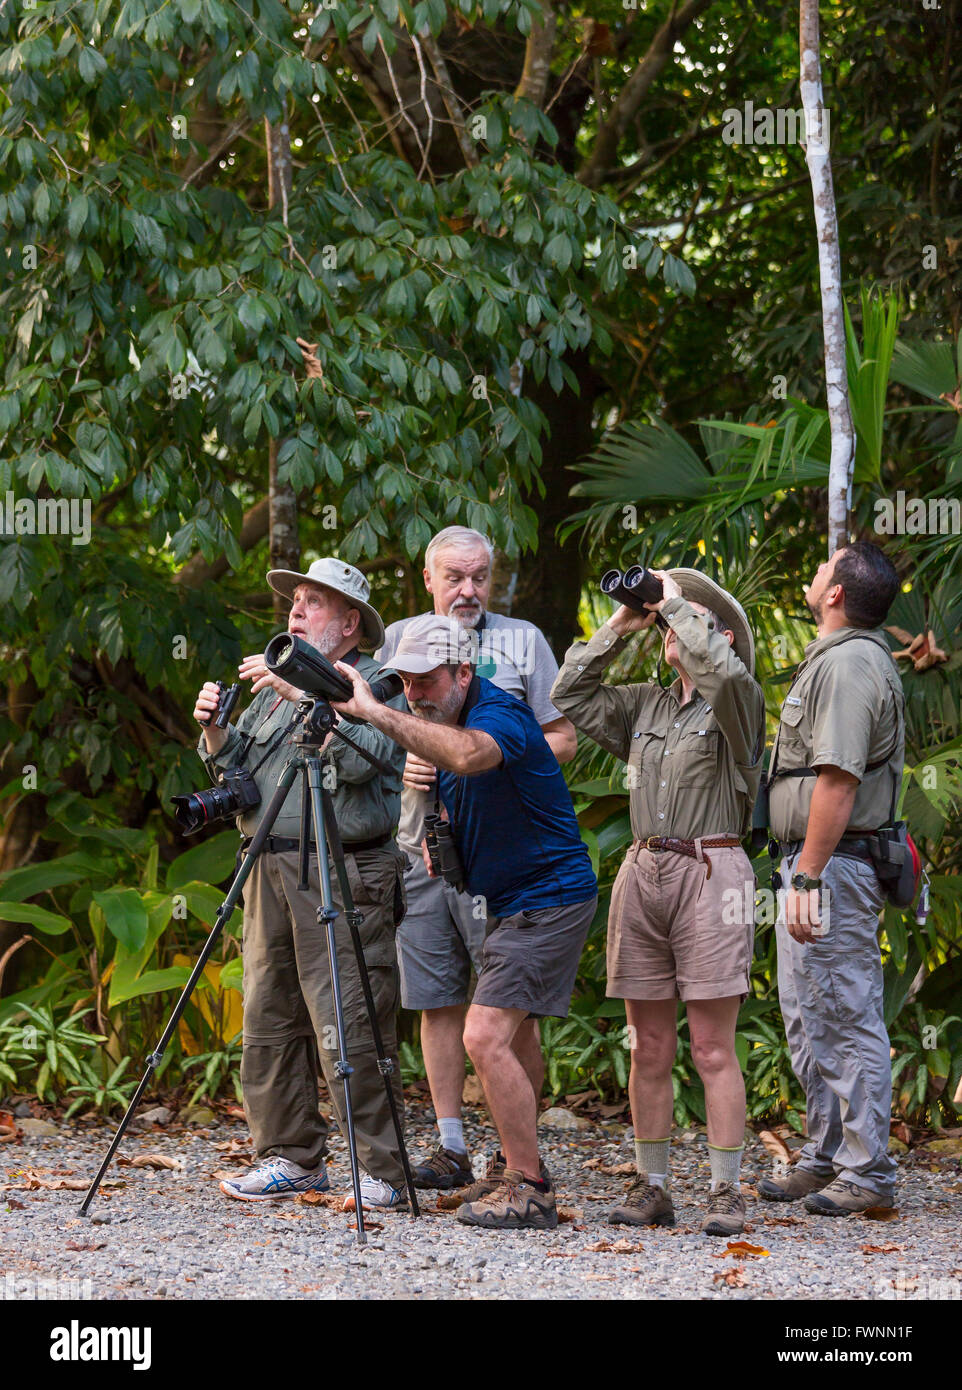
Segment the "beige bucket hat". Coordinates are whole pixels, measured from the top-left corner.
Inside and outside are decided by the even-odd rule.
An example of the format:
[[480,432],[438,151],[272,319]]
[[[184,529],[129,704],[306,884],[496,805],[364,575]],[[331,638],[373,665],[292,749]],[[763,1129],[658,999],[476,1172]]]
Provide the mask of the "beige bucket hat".
[[370,587],[368,580],[359,569],[343,561],[329,557],[314,560],[306,574],[285,570],[272,570],[267,573],[267,582],[273,590],[292,601],[295,589],[302,583],[309,582],[325,586],[343,595],[361,613],[362,635],[359,645],[373,649],[380,647],[385,639],[385,629],[379,614],[369,603]]
[[734,634],[734,650],[753,676],[755,669],[755,646],[747,616],[739,603],[717,583],[694,569],[686,568],[675,568],[667,571],[678,585],[684,598],[689,601],[698,603],[716,613]]

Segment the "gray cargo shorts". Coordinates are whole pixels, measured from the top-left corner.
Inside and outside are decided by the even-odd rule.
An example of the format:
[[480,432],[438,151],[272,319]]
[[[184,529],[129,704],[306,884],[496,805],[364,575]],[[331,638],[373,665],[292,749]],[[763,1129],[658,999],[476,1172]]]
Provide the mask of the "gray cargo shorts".
[[472,1004],[503,1008],[521,1008],[527,1010],[529,1017],[567,1017],[584,943],[597,907],[598,897],[595,893],[591,898],[578,903],[523,911],[499,918],[485,939],[482,966]]
[[468,1001],[472,969],[480,975],[482,963],[482,951],[488,919],[483,900],[458,892],[442,879],[431,878],[425,867],[421,852],[409,848],[405,851],[411,864],[404,874],[407,912],[397,931],[396,939],[402,1006],[409,1009],[424,1010],[464,1004]]

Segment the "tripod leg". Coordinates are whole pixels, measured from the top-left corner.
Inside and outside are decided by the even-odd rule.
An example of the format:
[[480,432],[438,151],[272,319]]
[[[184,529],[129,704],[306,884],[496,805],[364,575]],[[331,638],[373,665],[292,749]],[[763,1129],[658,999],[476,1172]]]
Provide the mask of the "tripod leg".
[[420,1211],[396,1100],[391,1081],[394,1071],[394,1061],[386,1053],[359,931],[362,915],[356,910],[347,874],[343,848],[329,791],[322,790],[322,799],[331,852],[340,886],[345,913],[356,958],[380,1072],[383,1079],[410,1202],[412,1219],[420,1217]]
[[321,890],[321,904],[317,912],[318,924],[326,929],[327,945],[339,1056],[335,1066],[335,1075],[343,1081],[346,1128],[357,1220],[358,1244],[366,1244],[366,1238],[351,1095],[350,1080],[353,1070],[347,1058],[346,1033],[344,1022],[334,928],[337,912],[333,905],[322,800],[320,763],[316,756],[310,756],[304,769],[304,777],[309,787],[315,834]]
[[223,929],[240,899],[244,885],[252,870],[254,862],[273,826],[275,820],[297,775],[297,763],[293,761],[284,768],[275,791],[242,862],[233,879],[226,897],[218,912],[215,923],[156,1048],[149,1056],[147,1069],[121,1121],[99,1170],[89,1188],[79,1209],[79,1215],[85,1216],[134,1113],[155,1071],[159,1066],[179,1021]]

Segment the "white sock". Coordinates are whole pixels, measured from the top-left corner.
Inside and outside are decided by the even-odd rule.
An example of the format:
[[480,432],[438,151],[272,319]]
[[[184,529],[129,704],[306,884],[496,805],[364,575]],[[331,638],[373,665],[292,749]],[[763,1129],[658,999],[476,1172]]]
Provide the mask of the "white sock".
[[437,1124],[440,1136],[441,1144],[446,1150],[459,1153],[467,1153],[463,1132],[463,1122],[461,1118],[444,1118],[438,1117]]

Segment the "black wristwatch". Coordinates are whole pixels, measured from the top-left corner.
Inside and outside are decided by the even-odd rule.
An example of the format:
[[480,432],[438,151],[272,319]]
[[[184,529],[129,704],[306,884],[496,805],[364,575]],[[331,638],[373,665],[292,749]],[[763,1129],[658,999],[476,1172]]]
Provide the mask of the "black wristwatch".
[[814,878],[802,873],[795,873],[791,879],[791,885],[796,891],[805,892],[822,887],[822,880],[819,878]]

